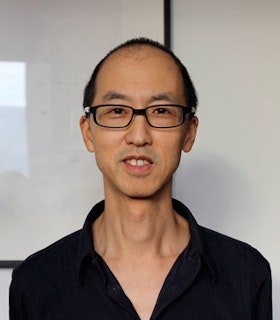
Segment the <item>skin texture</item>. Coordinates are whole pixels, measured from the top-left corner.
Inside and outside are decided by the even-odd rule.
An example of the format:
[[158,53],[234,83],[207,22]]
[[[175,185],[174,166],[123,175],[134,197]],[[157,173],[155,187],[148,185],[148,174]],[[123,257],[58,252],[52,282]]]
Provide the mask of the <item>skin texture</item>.
[[[187,118],[183,126],[167,129],[159,129],[150,127],[142,115],[135,116],[130,126],[123,129],[111,129],[101,127],[95,124],[92,115],[89,119],[83,116],[80,121],[83,138],[88,151],[95,154],[97,164],[103,175],[105,196],[105,210],[93,225],[95,250],[101,255],[117,278],[125,292],[132,302],[141,319],[149,319],[151,315],[164,280],[177,257],[187,245],[190,238],[188,223],[172,209],[172,177],[179,164],[182,151],[189,152],[194,142],[198,123],[197,117]],[[130,105],[136,108],[144,108],[151,105],[169,103],[185,105],[182,77],[177,66],[169,55],[158,48],[143,45],[139,47],[124,48],[112,54],[104,63],[97,78],[96,94],[92,105],[110,103]],[[130,159],[143,160],[146,165],[136,166],[130,163]]]

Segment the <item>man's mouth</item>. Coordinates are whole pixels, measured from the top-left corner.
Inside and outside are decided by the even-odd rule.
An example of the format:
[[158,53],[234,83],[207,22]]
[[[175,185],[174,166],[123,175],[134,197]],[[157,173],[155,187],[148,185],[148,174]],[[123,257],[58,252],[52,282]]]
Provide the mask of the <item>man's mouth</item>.
[[150,162],[144,159],[129,159],[124,161],[127,163],[128,163],[133,166],[142,166],[149,165],[150,163]]

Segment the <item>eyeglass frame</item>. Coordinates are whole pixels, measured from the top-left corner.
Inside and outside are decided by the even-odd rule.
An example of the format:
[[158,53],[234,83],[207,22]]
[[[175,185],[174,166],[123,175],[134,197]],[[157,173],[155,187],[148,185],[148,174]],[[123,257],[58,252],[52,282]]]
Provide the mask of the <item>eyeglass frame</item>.
[[[194,115],[196,111],[196,107],[182,106],[184,105],[174,104],[162,104],[152,105],[145,108],[137,109],[136,109],[131,106],[120,104],[103,104],[99,105],[84,107],[84,111],[86,115],[86,117],[89,117],[91,113],[93,114],[93,118],[95,123],[99,126],[106,128],[119,129],[127,128],[132,122],[134,118],[135,115],[144,115],[147,122],[151,127],[161,129],[175,128],[184,124],[186,114],[190,114],[192,116]],[[110,107],[108,106],[119,107],[123,107],[128,108],[133,111],[132,112],[131,118],[129,122],[124,126],[110,126],[99,124],[96,118],[96,110],[101,107]],[[166,107],[168,106],[175,107],[179,107],[182,111],[182,119],[180,123],[176,125],[170,126],[165,126],[161,127],[152,125],[149,120],[147,116],[147,109],[157,107]]]

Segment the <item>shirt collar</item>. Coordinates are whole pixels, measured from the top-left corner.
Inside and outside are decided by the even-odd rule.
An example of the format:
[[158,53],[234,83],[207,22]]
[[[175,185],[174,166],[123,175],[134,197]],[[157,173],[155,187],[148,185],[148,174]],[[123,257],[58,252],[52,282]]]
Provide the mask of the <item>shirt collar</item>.
[[[101,201],[94,206],[89,213],[86,219],[83,227],[80,233],[79,245],[77,255],[77,272],[78,280],[80,283],[83,270],[87,262],[95,263],[97,257],[93,245],[92,223],[101,215],[104,210],[104,201]],[[187,207],[183,204],[177,200],[173,199],[173,208],[182,216],[188,221],[190,229],[192,245],[195,246],[200,256],[207,266],[210,273],[211,273],[213,282],[215,282],[216,278],[216,274],[212,263],[208,253],[205,249],[205,245],[203,239],[201,228],[197,223],[195,219]]]
[[199,254],[199,255],[205,263],[212,277],[212,281],[215,282],[216,280],[216,275],[214,267],[214,265],[212,262],[208,252],[206,249],[205,242],[203,238],[202,227],[198,225],[198,224],[194,217],[190,211],[184,204],[177,200],[173,199],[173,207],[177,213],[178,213],[182,216],[188,221],[190,230],[192,244],[195,246]]
[[77,270],[78,281],[80,282],[82,278],[83,271],[87,263],[95,263],[96,259],[96,253],[94,249],[93,242],[92,225],[95,220],[103,213],[104,209],[104,201],[101,201],[94,206],[89,213],[84,223],[84,225],[80,233],[79,245],[78,247],[76,264]]

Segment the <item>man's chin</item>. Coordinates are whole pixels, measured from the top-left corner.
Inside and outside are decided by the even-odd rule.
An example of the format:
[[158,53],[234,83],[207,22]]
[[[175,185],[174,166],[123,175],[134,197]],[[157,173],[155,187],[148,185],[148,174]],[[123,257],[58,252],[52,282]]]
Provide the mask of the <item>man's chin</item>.
[[135,190],[131,189],[127,192],[126,196],[131,199],[138,200],[145,200],[150,201],[148,200],[153,200],[153,201],[162,194],[162,190],[152,190],[148,188],[144,188],[143,190]]

